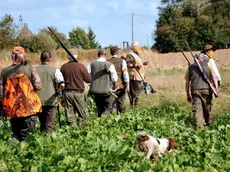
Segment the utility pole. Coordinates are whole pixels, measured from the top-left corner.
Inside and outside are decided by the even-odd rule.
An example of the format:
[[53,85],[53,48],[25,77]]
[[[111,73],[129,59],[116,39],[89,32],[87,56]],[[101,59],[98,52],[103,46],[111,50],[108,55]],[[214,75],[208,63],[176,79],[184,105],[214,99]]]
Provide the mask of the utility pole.
[[132,30],[132,42],[134,42],[134,23],[133,19],[134,13],[131,14],[132,18],[132,22],[131,26]]

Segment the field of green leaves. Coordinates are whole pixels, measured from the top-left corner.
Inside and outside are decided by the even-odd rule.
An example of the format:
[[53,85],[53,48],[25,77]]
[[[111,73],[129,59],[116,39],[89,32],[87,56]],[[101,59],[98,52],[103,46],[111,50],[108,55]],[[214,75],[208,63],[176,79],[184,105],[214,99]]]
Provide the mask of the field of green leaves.
[[[158,99],[159,103],[157,106],[150,106],[139,109],[128,110],[122,115],[113,114],[109,116],[105,116],[98,118],[93,113],[94,108],[91,104],[91,116],[86,127],[79,128],[76,126],[71,127],[63,126],[60,130],[56,124],[56,132],[44,135],[38,132],[29,136],[28,142],[15,143],[12,147],[8,146],[11,135],[9,122],[4,123],[0,120],[0,171],[12,171],[16,172],[25,171],[37,172],[74,171],[149,171],[230,171],[230,127],[229,120],[230,114],[226,113],[216,118],[214,123],[211,127],[204,130],[195,131],[193,128],[193,118],[187,104],[182,102],[169,100],[164,97]],[[144,130],[150,134],[156,137],[173,137],[179,146],[179,150],[175,150],[160,156],[160,161],[147,160],[143,153],[136,151],[134,147],[137,132]],[[64,124],[64,116],[62,113],[62,124]]]
[[[62,108],[61,115],[62,128],[60,130],[57,117],[55,132],[47,134],[40,134],[38,123],[36,133],[29,135],[28,141],[8,146],[11,137],[11,133],[9,121],[5,122],[0,120],[0,171],[7,172],[58,172],[66,171],[70,172],[83,171],[119,171],[123,172],[132,171],[142,172],[147,171],[184,171],[188,172],[199,171],[230,171],[230,126],[229,122],[230,116],[230,103],[228,78],[230,78],[230,71],[221,71],[223,79],[221,88],[222,92],[220,97],[214,100],[213,112],[214,122],[212,126],[203,130],[194,131],[193,126],[194,122],[191,110],[191,105],[187,103],[183,87],[184,81],[175,80],[177,90],[170,88],[162,90],[158,88],[159,92],[148,97],[142,94],[139,108],[133,109],[127,108],[126,112],[120,115],[115,114],[98,118],[95,113],[95,104],[88,98],[89,109],[91,115],[86,126],[80,128],[76,126],[71,127],[65,126],[65,119]],[[146,159],[144,154],[135,150],[136,133],[143,130],[156,137],[172,137],[176,141],[179,148],[170,152],[160,156],[158,161]],[[170,74],[183,78],[184,71],[167,71],[162,74],[162,80]]]

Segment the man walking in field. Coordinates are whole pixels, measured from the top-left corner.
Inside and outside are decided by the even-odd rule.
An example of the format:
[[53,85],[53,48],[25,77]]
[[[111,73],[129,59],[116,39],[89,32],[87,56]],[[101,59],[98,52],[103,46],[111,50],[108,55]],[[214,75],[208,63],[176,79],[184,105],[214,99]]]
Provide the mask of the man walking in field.
[[[211,110],[212,104],[212,91],[209,85],[202,75],[196,63],[193,63],[193,64],[189,66],[187,72],[185,76],[186,83],[185,86],[187,97],[187,101],[191,103],[192,103],[192,108],[193,114],[195,121],[195,128],[202,128],[205,126],[209,126],[212,122]],[[213,80],[215,88],[219,88],[217,83],[215,74],[211,65],[209,62],[209,58],[207,55],[203,54],[199,54],[198,57],[198,61],[206,74]]]
[[125,108],[125,103],[124,105],[126,90],[129,90],[129,77],[127,69],[127,65],[125,60],[121,58],[120,49],[116,46],[114,46],[110,48],[110,52],[112,56],[108,61],[114,64],[116,71],[118,76],[117,87],[119,87],[118,91],[116,93],[117,97],[118,96],[113,103],[113,107],[115,107],[118,113],[119,112],[124,112]]
[[[62,75],[63,73],[65,83],[65,87],[63,93],[63,99],[65,110],[66,120],[68,125],[73,125],[76,121],[78,125],[79,126],[80,126],[84,120],[85,121],[88,117],[88,111],[86,101],[86,97],[84,93],[85,89],[84,83],[90,83],[91,79],[91,78],[86,68],[83,64],[75,62],[70,56],[68,56],[69,60],[66,64],[62,65],[61,69]],[[78,55],[77,52],[71,51],[72,55],[77,59]],[[76,112],[78,114],[77,121],[75,116]]]
[[144,79],[144,65],[148,65],[148,63],[147,61],[143,63],[142,62],[140,55],[140,44],[137,42],[133,42],[132,44],[132,48],[129,52],[126,58],[126,59],[128,70],[130,81],[130,90],[129,95],[130,93],[129,99],[130,97],[130,103],[131,107],[134,107],[138,105],[139,101],[139,97],[141,93],[141,82],[143,77]]
[[43,51],[41,54],[40,61],[41,59],[41,64],[38,66],[36,68],[41,79],[42,83],[42,87],[40,91],[38,91],[38,94],[41,100],[42,104],[42,112],[38,114],[38,116],[40,123],[40,131],[43,132],[50,132],[54,130],[54,125],[57,108],[58,102],[57,98],[58,94],[58,90],[59,88],[61,92],[64,88],[64,79],[62,74],[58,68],[49,65],[50,62],[52,58],[52,54],[51,53],[47,51]]
[[117,73],[114,66],[111,62],[106,61],[106,54],[105,50],[101,49],[98,52],[98,57],[95,61],[91,62],[88,66],[88,71],[91,75],[92,81],[90,85],[89,94],[94,96],[94,100],[96,104],[98,113],[99,118],[103,113],[107,115],[111,114],[113,110],[113,105],[112,107],[115,97],[111,94],[111,90],[116,88],[115,84],[118,78]]
[[27,136],[30,131],[34,131],[35,121],[34,114],[41,112],[42,108],[41,102],[36,92],[41,89],[41,83],[40,78],[36,70],[29,62],[26,58],[25,51],[23,47],[18,46],[13,48],[12,52],[11,57],[13,61],[13,64],[3,69],[1,73],[1,77],[3,92],[1,99],[4,113],[7,116],[11,118],[11,128],[14,136],[11,141],[14,142],[16,139],[20,141],[26,140]]

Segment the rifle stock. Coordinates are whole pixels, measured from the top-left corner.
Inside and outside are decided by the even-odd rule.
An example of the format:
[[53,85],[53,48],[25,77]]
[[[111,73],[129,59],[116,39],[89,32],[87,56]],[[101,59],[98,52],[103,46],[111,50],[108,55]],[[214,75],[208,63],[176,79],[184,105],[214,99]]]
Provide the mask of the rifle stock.
[[72,59],[74,61],[78,63],[77,59],[75,58],[65,46],[62,42],[52,30],[49,26],[48,28],[50,31],[58,41],[63,48]]
[[216,98],[217,96],[218,98],[218,92],[214,85],[213,86],[213,82],[212,82],[204,71],[199,62],[197,58],[197,57],[194,56],[191,50],[189,45],[188,45],[187,41],[185,41],[186,45],[188,48],[191,54],[194,59],[195,62],[198,66],[199,70],[201,73],[206,82],[208,83]]

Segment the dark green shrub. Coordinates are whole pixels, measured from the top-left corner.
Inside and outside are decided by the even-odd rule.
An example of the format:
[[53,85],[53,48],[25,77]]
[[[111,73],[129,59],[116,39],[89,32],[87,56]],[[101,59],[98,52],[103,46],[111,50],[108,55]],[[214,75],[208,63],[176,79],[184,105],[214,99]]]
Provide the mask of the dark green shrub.
[[52,51],[53,50],[57,47],[57,43],[51,38],[51,36],[43,32],[36,35],[35,35],[23,38],[20,41],[20,45],[26,49],[26,51],[33,52],[40,52],[44,50],[48,51]]

